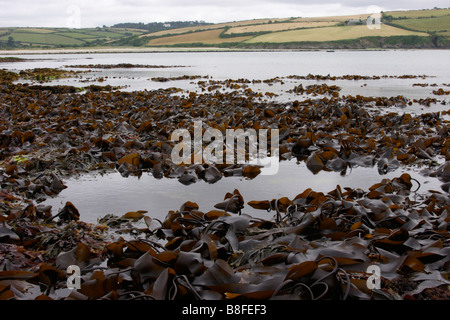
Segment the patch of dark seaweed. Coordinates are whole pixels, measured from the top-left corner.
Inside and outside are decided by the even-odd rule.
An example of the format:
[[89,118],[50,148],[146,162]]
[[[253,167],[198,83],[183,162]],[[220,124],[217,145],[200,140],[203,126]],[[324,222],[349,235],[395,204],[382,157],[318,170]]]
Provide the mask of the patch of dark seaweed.
[[[214,178],[231,173],[243,174],[245,167],[198,164],[191,167],[174,166],[169,157],[174,143],[169,134],[179,128],[191,128],[192,120],[201,118],[206,126],[224,131],[229,128],[259,129],[274,126],[280,128],[280,159],[298,156],[313,173],[322,170],[343,171],[356,165],[376,165],[381,175],[400,165],[426,163],[444,183],[450,174],[449,125],[438,112],[419,115],[401,114],[371,114],[364,108],[369,103],[389,104],[402,98],[333,97],[284,103],[256,101],[259,95],[251,90],[180,95],[178,89],[137,92],[89,92],[77,94],[44,90],[14,91],[7,83],[1,90],[0,150],[1,216],[0,236],[2,249],[12,253],[7,261],[2,255],[0,280],[15,280],[18,286],[28,283],[42,285],[42,298],[61,299],[52,292],[65,287],[66,279],[65,267],[75,263],[83,269],[82,288],[65,298],[128,299],[138,291],[143,299],[305,299],[324,298],[328,299],[423,298],[448,276],[445,270],[448,263],[448,194],[436,191],[421,195],[407,173],[393,180],[384,179],[367,190],[338,187],[327,194],[308,189],[294,198],[256,199],[246,203],[253,207],[271,211],[274,219],[259,219],[245,215],[245,203],[236,191],[225,195],[224,200],[206,212],[190,201],[179,209],[169,212],[165,221],[158,222],[141,212],[130,213],[123,217],[107,219],[110,229],[118,225],[123,233],[130,232],[131,240],[111,239],[104,226],[80,223],[83,214],[69,203],[57,214],[51,215],[51,209],[34,205],[34,200],[58,194],[65,187],[61,177],[99,169],[116,169],[125,175],[150,171],[155,176],[185,178],[187,174]],[[380,265],[386,286],[377,291],[366,290],[367,268],[370,264]],[[11,299],[19,298],[10,285],[1,287],[0,297]],[[447,160],[436,171],[437,155]],[[145,227],[133,226],[132,221],[144,219]],[[106,262],[109,269],[94,269],[100,262]],[[407,278],[406,282],[387,282],[400,277]],[[244,84],[228,81],[229,86]]]
[[27,59],[16,57],[0,57],[0,63],[5,63],[18,62],[22,62],[27,60]]
[[47,82],[56,79],[68,78],[73,77],[81,73],[80,71],[65,70],[54,68],[36,68],[32,69],[24,70],[19,71],[19,75],[21,79],[28,80],[35,80],[41,82]]
[[188,66],[178,65],[148,65],[138,64],[124,63],[121,63],[117,64],[98,64],[76,65],[68,65],[63,67],[68,68],[73,68],[94,69],[105,69],[134,68],[148,68],[152,69],[163,68],[179,68],[186,67]]
[[191,75],[182,75],[184,76],[172,77],[155,77],[151,78],[152,81],[159,82],[164,82],[182,80],[192,80],[204,78],[206,78],[209,76]]
[[[92,87],[87,94],[70,95],[79,89],[73,87],[53,86],[13,86],[3,90],[2,99],[4,107],[1,136],[2,148],[1,156],[7,167],[14,164],[11,157],[16,153],[31,154],[45,149],[50,156],[47,167],[70,172],[74,170],[115,167],[125,176],[147,171],[157,177],[162,176],[175,177],[181,181],[190,181],[207,176],[208,166],[203,163],[194,166],[181,168],[168,161],[174,144],[170,139],[170,131],[191,126],[189,119],[203,118],[206,127],[218,128],[223,131],[232,128],[256,129],[275,125],[281,128],[280,151],[281,160],[294,156],[305,162],[310,170],[315,173],[321,170],[345,171],[349,167],[357,165],[370,166],[377,165],[381,174],[401,165],[410,165],[424,159],[433,164],[433,159],[437,154],[449,158],[446,134],[448,126],[438,112],[415,116],[392,113],[382,115],[369,113],[364,109],[370,101],[376,106],[387,106],[400,103],[406,103],[403,97],[390,98],[350,96],[326,98],[289,103],[259,102],[254,99],[260,96],[248,88],[242,92],[214,93],[196,94],[192,92],[187,96],[172,95],[175,91],[171,89],[140,92],[105,91],[114,88]],[[213,180],[218,180],[224,175],[244,175],[255,171],[243,166],[217,165]],[[42,159],[29,160],[23,162],[20,169],[29,174],[37,174],[42,166]],[[17,105],[18,101],[26,106],[25,110]],[[59,99],[64,99],[65,104],[58,104]]]
[[48,92],[52,94],[65,93],[76,93],[82,91],[82,88],[77,87],[68,85],[34,85],[26,83],[20,83],[16,84],[10,85],[3,89],[4,94],[5,93],[20,92],[24,93],[37,92]]
[[[69,220],[61,220],[61,213],[76,210],[70,202],[58,214],[60,221],[51,221],[38,213],[43,210],[30,205],[18,215],[8,217],[0,230],[0,252],[8,252],[9,262],[2,261],[4,268],[0,273],[0,280],[15,280],[15,285],[40,284],[41,297],[57,299],[129,299],[139,294],[142,299],[161,300],[195,299],[208,300],[265,300],[269,299],[300,300],[331,299],[335,300],[402,299],[447,299],[449,286],[445,270],[449,260],[449,221],[445,210],[450,204],[449,198],[438,192],[429,195],[419,194],[408,173],[391,180],[385,179],[366,190],[338,187],[326,194],[308,189],[291,199],[284,197],[278,199],[247,202],[254,208],[274,211],[274,219],[262,219],[246,215],[244,201],[238,190],[226,195],[224,199],[241,198],[242,214],[236,215],[220,209],[202,211],[196,203],[187,201],[177,210],[170,211],[163,221],[150,218],[145,211],[129,212],[120,217],[108,215],[100,219],[98,224],[87,224],[79,221],[78,215],[69,215]],[[82,271],[81,288],[64,295],[54,293],[67,286],[66,267],[76,264]],[[380,288],[372,290],[366,286],[370,275],[366,269],[373,264],[381,268]],[[26,292],[21,296],[10,287],[2,288],[1,296],[11,299],[26,298]],[[110,232],[130,235],[126,238],[113,239]],[[54,275],[44,282],[43,275]],[[143,225],[135,225],[140,220],[144,221]]]

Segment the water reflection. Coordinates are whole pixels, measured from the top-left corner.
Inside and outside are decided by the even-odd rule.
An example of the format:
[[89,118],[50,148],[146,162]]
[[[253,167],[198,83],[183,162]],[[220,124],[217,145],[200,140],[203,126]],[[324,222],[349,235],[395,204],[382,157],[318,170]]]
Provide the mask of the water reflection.
[[[252,200],[270,200],[286,196],[291,199],[308,188],[320,192],[326,193],[336,188],[336,186],[366,189],[385,178],[392,179],[406,172],[421,183],[421,192],[431,189],[440,190],[440,182],[436,178],[424,177],[410,168],[406,169],[399,169],[389,172],[385,175],[379,175],[377,167],[355,167],[347,172],[344,176],[337,172],[328,172],[324,171],[314,174],[307,168],[304,162],[298,163],[294,160],[281,162],[278,173],[274,175],[259,175],[251,180],[244,177],[226,177],[212,184],[199,180],[195,183],[185,186],[176,179],[166,178],[156,179],[149,174],[145,173],[139,177],[131,176],[125,178],[118,172],[103,174],[87,175],[65,181],[68,188],[62,191],[58,197],[49,199],[43,203],[53,205],[54,214],[63,207],[66,201],[70,201],[79,209],[82,220],[88,222],[96,222],[98,218],[110,213],[120,215],[130,211],[146,210],[151,217],[163,219],[170,210],[177,210],[185,201],[192,201],[197,203],[202,211],[206,212],[213,209],[214,204],[223,201],[226,193],[238,189],[244,198],[245,203]],[[267,213],[261,210],[255,210],[246,204],[242,212],[255,216],[271,219],[274,213]]]

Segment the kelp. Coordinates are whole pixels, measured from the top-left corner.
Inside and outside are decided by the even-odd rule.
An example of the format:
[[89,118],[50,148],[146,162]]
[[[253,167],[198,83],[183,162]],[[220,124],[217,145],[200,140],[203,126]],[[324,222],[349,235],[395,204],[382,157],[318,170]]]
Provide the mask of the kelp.
[[26,80],[35,80],[41,82],[41,83],[50,81],[56,79],[66,78],[73,77],[81,73],[78,71],[58,69],[56,68],[35,68],[33,69],[22,70],[18,72],[20,78]]
[[17,62],[23,62],[29,60],[29,59],[22,58],[16,57],[0,57],[0,63],[4,63]]
[[335,85],[328,86],[328,85],[324,83],[325,84],[317,84],[309,85],[304,88],[302,84],[299,85],[294,87],[293,89],[288,91],[289,92],[298,94],[302,95],[303,94],[307,94],[315,96],[320,95],[328,94],[333,96],[337,96],[339,91],[341,90],[341,88]]
[[[276,299],[291,300],[348,299],[448,299],[448,272],[450,252],[449,216],[450,199],[442,194],[420,195],[413,189],[408,173],[393,179],[384,179],[367,190],[362,191],[339,187],[325,194],[308,189],[291,199],[285,197],[269,201],[253,200],[247,203],[255,208],[269,211],[267,219],[252,217],[243,212],[239,215],[222,211],[203,212],[196,203],[187,202],[178,210],[169,212],[165,220],[154,224],[144,211],[126,213],[121,218],[112,216],[100,219],[98,224],[85,224],[75,220],[68,222],[55,215],[55,221],[40,224],[26,216],[7,220],[2,230],[8,228],[0,246],[1,252],[13,252],[12,258],[3,258],[0,282],[13,279],[18,283],[38,284],[41,288],[40,298],[63,299],[144,299],[159,300],[198,299],[205,300]],[[62,296],[60,290],[66,286],[65,270],[72,264],[81,268],[81,288]],[[138,234],[130,230],[130,238],[106,239],[107,229],[118,230],[123,227],[122,223],[134,223],[143,218],[147,221]],[[372,274],[367,271],[373,264],[381,269],[380,288],[370,290],[366,284]],[[19,298],[9,287],[4,287],[2,296],[9,299]],[[226,194],[225,199],[243,199],[238,190]],[[280,218],[276,219],[269,209],[276,211]],[[371,191],[377,191],[379,196],[372,198]]]
[[[448,299],[449,271],[449,214],[450,150],[449,125],[444,113],[433,112],[416,115],[383,111],[399,106],[406,108],[414,102],[402,96],[386,97],[340,96],[338,87],[318,84],[297,90],[309,98],[286,102],[266,101],[273,95],[252,91],[249,79],[198,81],[201,93],[187,92],[174,88],[134,92],[113,91],[92,89],[82,93],[57,89],[21,87],[10,82],[18,80],[18,74],[2,71],[0,89],[0,181],[2,188],[0,195],[0,299],[189,299],[222,300],[233,299]],[[383,179],[366,190],[338,186],[327,193],[306,189],[293,198],[285,196],[271,199],[244,199],[238,189],[228,191],[220,202],[203,209],[191,200],[169,212],[163,222],[153,218],[144,211],[125,212],[122,216],[106,215],[95,224],[82,223],[83,215],[70,201],[58,212],[37,203],[64,190],[66,177],[96,170],[108,171],[116,170],[125,176],[149,172],[156,178],[171,178],[187,185],[202,179],[210,184],[233,175],[253,179],[261,173],[260,167],[246,164],[222,164],[207,162],[175,165],[170,157],[175,142],[170,140],[170,133],[177,129],[193,130],[193,121],[203,120],[203,130],[279,128],[280,161],[293,158],[303,162],[311,172],[336,171],[344,175],[355,166],[374,167],[381,176],[401,167],[422,165],[428,176],[441,180],[443,189],[423,192],[420,184],[407,173],[392,179]],[[81,289],[66,292],[68,265],[77,265],[81,271]],[[367,285],[370,275],[367,268],[374,265],[381,269],[381,288],[371,290]],[[332,76],[308,76],[267,79],[266,83],[302,80],[336,80]],[[257,218],[246,214],[247,206],[267,213],[267,218]],[[340,80],[370,80],[366,77],[343,76]],[[404,75],[400,79],[425,77]],[[423,103],[432,104],[438,101],[426,99]],[[29,285],[37,290],[26,291]]]
[[120,63],[116,64],[97,64],[75,65],[66,65],[65,68],[73,68],[94,69],[107,69],[126,68],[177,68],[184,67],[186,66],[178,65],[147,65],[139,64],[123,63]]
[[187,80],[193,80],[203,78],[207,78],[207,76],[193,75],[182,75],[184,76],[172,77],[152,77],[151,80],[157,82],[166,82],[170,81]]
[[377,80],[390,78],[403,79],[425,79],[431,76],[425,75],[386,75],[376,76],[377,75],[372,76],[352,75],[332,76],[329,74],[325,76],[323,75],[313,75],[311,73],[305,76],[297,75],[291,75],[286,77],[287,79],[306,80],[328,81],[345,80]]
[[[314,173],[324,170],[345,173],[355,166],[378,167],[380,174],[386,174],[402,165],[425,164],[433,167],[437,165],[436,156],[442,156],[450,160],[448,132],[448,125],[440,113],[428,113],[417,115],[391,113],[385,114],[371,113],[369,106],[380,108],[409,103],[404,97],[371,97],[335,96],[319,98],[283,103],[261,101],[261,94],[248,88],[226,92],[213,91],[199,94],[192,92],[187,95],[180,95],[180,90],[174,88],[136,92],[122,92],[101,86],[100,91],[89,86],[86,93],[73,93],[74,87],[53,86],[32,88],[25,86],[26,90],[9,90],[10,85],[2,89],[2,118],[0,136],[0,160],[3,168],[16,165],[13,158],[17,153],[26,154],[27,160],[20,163],[18,167],[24,175],[33,176],[45,168],[56,168],[64,174],[76,171],[87,171],[95,169],[116,169],[124,175],[138,175],[147,170],[156,177],[172,177],[187,185],[202,179],[213,184],[224,176],[243,176],[249,179],[255,178],[261,171],[256,167],[237,165],[217,165],[205,162],[185,166],[184,170],[170,161],[171,152],[175,142],[170,140],[170,133],[177,129],[192,128],[192,122],[199,117],[203,119],[203,130],[210,128],[218,129],[224,133],[226,129],[258,129],[276,126],[280,129],[280,160],[295,158],[306,163],[308,168]],[[224,86],[249,83],[246,79],[222,81]]]

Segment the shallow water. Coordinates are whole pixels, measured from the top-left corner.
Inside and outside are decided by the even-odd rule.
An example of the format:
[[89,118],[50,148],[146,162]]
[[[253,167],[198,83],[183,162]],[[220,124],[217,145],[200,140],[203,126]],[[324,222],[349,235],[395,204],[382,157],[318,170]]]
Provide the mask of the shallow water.
[[[152,81],[151,78],[157,77],[206,76],[214,80],[236,79],[263,80],[294,75],[305,75],[309,74],[338,76],[347,75],[379,76],[388,75],[396,76],[405,75],[427,75],[427,78],[405,79],[386,78],[378,80],[339,80],[330,82],[341,87],[340,95],[384,96],[388,97],[402,95],[410,99],[433,97],[448,102],[447,96],[434,96],[431,91],[450,83],[448,50],[390,50],[388,51],[342,51],[328,52],[324,51],[284,52],[191,52],[88,54],[58,54],[26,55],[20,56],[31,61],[0,64],[0,68],[18,70],[47,67],[52,68],[62,68],[67,66],[68,69],[90,71],[77,79],[60,79],[50,84],[63,84],[83,87],[93,84],[119,86],[125,91],[148,90],[173,87],[200,92],[197,82],[209,79],[181,80],[165,82]],[[306,86],[317,81],[284,79],[283,86],[276,82],[271,85],[263,84],[248,84],[252,90],[264,93],[268,91],[278,94],[277,101],[290,101],[303,98],[286,92],[301,83]],[[148,69],[143,68],[121,69],[81,69],[69,68],[74,65],[105,64],[117,64],[120,63],[175,66],[183,67]],[[446,106],[439,103],[428,108],[415,103],[407,108],[392,108],[388,111],[418,113],[446,110]],[[417,83],[437,84],[437,87],[426,87],[412,86]],[[103,77],[102,83],[96,80]]]
[[[151,77],[176,77],[186,75],[207,76],[214,80],[239,79],[262,80],[293,75],[376,75],[428,75],[425,79],[402,79],[388,78],[377,80],[342,80],[330,82],[341,87],[340,95],[384,96],[388,97],[402,95],[410,99],[431,97],[448,102],[448,96],[434,96],[431,91],[450,83],[450,63],[447,50],[392,50],[394,51],[278,52],[223,52],[82,54],[23,55],[32,61],[13,63],[2,63],[0,67],[15,70],[46,67],[59,68],[72,65],[129,63],[173,66],[180,65],[185,67],[149,69],[120,69],[94,70],[74,79],[62,79],[51,83],[86,86],[91,84],[125,86],[122,90],[132,91],[176,87],[186,90],[199,91],[198,81],[206,79],[162,82],[151,81]],[[130,211],[147,210],[151,216],[163,219],[169,210],[177,210],[186,201],[196,201],[204,212],[212,210],[214,204],[222,201],[226,193],[238,188],[246,202],[253,200],[269,200],[285,196],[292,198],[306,189],[311,188],[316,191],[329,192],[337,186],[366,189],[385,178],[399,177],[405,171],[422,183],[421,192],[431,189],[440,190],[440,182],[434,178],[424,177],[416,170],[401,168],[380,177],[376,168],[355,168],[344,177],[336,172],[321,172],[315,175],[308,170],[304,162],[298,164],[294,161],[282,161],[277,176],[258,176],[252,180],[235,177],[223,178],[212,185],[202,181],[186,186],[174,179],[157,179],[145,173],[140,178],[134,177],[123,178],[118,172],[104,175],[85,175],[65,181],[68,188],[62,191],[57,198],[48,199],[44,204],[50,204],[57,210],[70,200],[79,209],[82,220],[92,222],[109,213],[120,215]],[[291,101],[303,98],[286,92],[301,83],[305,85],[316,83],[315,81],[285,79],[282,85],[276,82],[272,85],[262,84],[248,85],[252,90],[280,94],[275,99],[279,101]],[[427,107],[414,104],[403,109],[394,107],[386,111],[417,113],[447,110],[447,105],[438,104]],[[255,210],[246,205],[243,212],[269,218],[274,214]],[[436,83],[438,87],[417,87],[414,83]],[[98,82],[98,77],[103,77],[106,81]]]
[[[353,92],[359,94],[374,94],[386,96],[408,93],[414,95],[431,94],[432,88],[411,87],[412,83],[450,83],[450,76],[447,71],[450,67],[447,50],[392,50],[388,51],[344,51],[328,52],[322,51],[300,52],[217,52],[127,53],[105,54],[61,54],[27,55],[20,56],[33,61],[14,63],[2,63],[0,67],[19,70],[44,67],[57,68],[73,65],[100,64],[113,64],[124,63],[175,66],[185,66],[180,68],[146,69],[116,69],[100,70],[89,75],[109,76],[108,83],[127,85],[129,90],[148,90],[171,86],[189,86],[190,81],[179,81],[161,84],[147,79],[154,77],[174,77],[184,75],[194,75],[209,76],[217,80],[245,78],[250,80],[257,79],[261,80],[292,75],[301,75],[314,74],[338,76],[353,74],[366,76],[379,75],[427,75],[433,78],[421,79],[395,79],[344,81],[338,85],[344,85],[342,94]],[[367,87],[361,87],[366,82]]]
[[[397,177],[406,172],[419,181],[421,186],[418,192],[433,190],[441,191],[441,182],[436,178],[426,177],[419,173],[419,169],[412,170],[399,168],[384,175],[379,175],[376,167],[357,167],[349,170],[345,176],[341,176],[339,172],[329,172],[321,171],[314,175],[306,166],[304,162],[298,163],[294,160],[281,162],[278,173],[274,175],[259,175],[252,180],[242,177],[226,177],[211,185],[201,180],[189,185],[184,185],[174,178],[167,178],[157,179],[145,172],[141,177],[131,176],[124,178],[117,172],[105,174],[85,175],[64,181],[68,188],[62,191],[57,197],[46,200],[43,204],[52,205],[54,210],[62,208],[67,201],[71,201],[79,210],[82,220],[88,222],[96,222],[98,218],[110,214],[122,215],[129,211],[146,210],[151,217],[163,219],[170,210],[178,210],[182,204],[189,200],[195,202],[200,206],[199,210],[206,212],[213,209],[214,204],[222,202],[225,194],[237,188],[244,198],[245,203],[252,200],[270,200],[286,196],[291,199],[310,187],[314,191],[326,193],[335,189],[337,185],[343,187],[359,188],[366,191],[369,187],[385,178],[391,179]],[[246,204],[242,212],[268,219],[273,218],[274,212],[269,213],[263,210],[256,210]],[[417,183],[413,182],[412,191],[418,187]]]

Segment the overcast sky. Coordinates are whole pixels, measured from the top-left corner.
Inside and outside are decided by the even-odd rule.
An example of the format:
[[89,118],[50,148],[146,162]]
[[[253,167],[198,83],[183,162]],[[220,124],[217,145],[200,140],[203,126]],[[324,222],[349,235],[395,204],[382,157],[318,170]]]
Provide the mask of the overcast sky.
[[376,5],[384,11],[403,9],[423,9],[437,7],[442,8],[450,6],[450,0],[383,0],[377,1],[339,0],[251,0],[247,1],[237,0],[198,0],[194,1],[178,0],[42,0],[0,0],[0,27],[16,26],[21,27],[94,27],[124,22],[159,22],[185,20],[202,20],[213,23],[262,18],[304,17],[341,15],[365,13]]

